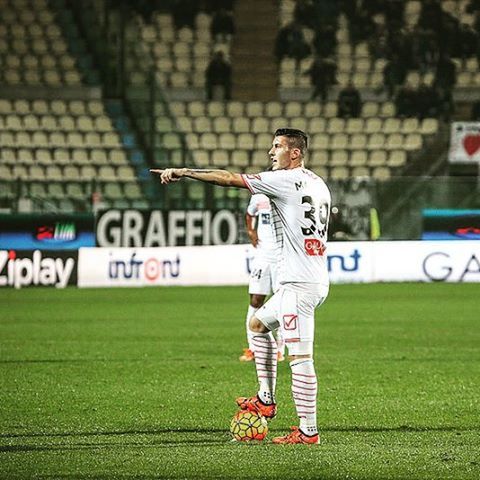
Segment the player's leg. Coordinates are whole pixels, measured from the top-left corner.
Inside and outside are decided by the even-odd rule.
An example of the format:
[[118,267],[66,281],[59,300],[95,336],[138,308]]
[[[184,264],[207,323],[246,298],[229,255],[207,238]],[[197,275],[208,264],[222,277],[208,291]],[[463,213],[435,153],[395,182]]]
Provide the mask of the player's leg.
[[237,399],[238,406],[243,409],[258,411],[269,419],[276,415],[276,408],[275,393],[277,369],[277,345],[271,330],[278,328],[277,313],[281,298],[281,294],[277,292],[265,304],[251,319],[249,326],[252,336],[252,343],[255,355],[255,362],[259,387],[257,395],[253,397],[241,397]]
[[262,260],[256,259],[250,276],[249,287],[250,301],[246,316],[246,329],[248,348],[243,350],[242,354],[239,358],[240,361],[252,361],[254,358],[254,349],[252,343],[252,335],[249,329],[249,321],[260,307],[264,304],[267,295],[271,292],[270,287],[270,272],[268,264]]
[[249,328],[249,324],[250,320],[254,315],[258,309],[262,306],[265,300],[266,295],[251,293],[250,298],[249,306],[247,311],[246,320],[246,332],[247,336],[248,348],[244,349],[243,354],[239,358],[239,360],[244,362],[253,361],[254,357],[254,349],[252,341],[252,333]]
[[[278,328],[275,332],[275,336],[277,345],[277,361],[284,361],[285,357],[285,343],[283,338],[282,329]],[[272,292],[276,292],[279,288],[278,278],[277,273],[278,273],[277,262],[270,262],[270,287]]]
[[281,362],[282,361],[284,361],[285,357],[285,342],[283,336],[282,330],[279,328],[276,332],[277,353],[277,360]]
[[326,295],[324,296],[288,291],[284,296],[281,308],[281,326],[290,357],[290,363],[292,378],[292,393],[299,421],[299,426],[292,429],[292,433],[282,437],[273,438],[273,443],[297,443],[314,444],[319,442],[316,413],[317,397],[317,380],[313,358],[314,318],[314,309],[322,303]]

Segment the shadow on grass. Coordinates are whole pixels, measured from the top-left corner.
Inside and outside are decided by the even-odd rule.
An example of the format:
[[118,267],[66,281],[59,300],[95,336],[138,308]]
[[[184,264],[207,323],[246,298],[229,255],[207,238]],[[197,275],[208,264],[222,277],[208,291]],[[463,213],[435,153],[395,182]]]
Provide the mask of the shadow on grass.
[[[232,444],[231,436],[223,429],[181,428],[177,429],[159,428],[148,430],[134,430],[91,432],[80,432],[13,434],[1,434],[0,438],[17,439],[23,438],[48,439],[60,438],[69,439],[66,443],[27,445],[0,445],[0,453],[43,452],[56,452],[82,450],[96,450],[122,448],[164,448],[188,446],[207,447]],[[329,426],[321,428],[321,432],[371,433],[394,432],[412,432],[416,433],[427,432],[480,432],[480,426],[465,427],[447,426],[432,427],[403,425],[395,427],[375,426],[371,427],[353,426]],[[165,438],[148,438],[144,441],[127,439],[117,442],[123,436],[131,436],[133,435],[144,435],[148,436],[163,435],[169,436]],[[96,441],[95,438],[104,438],[108,436],[113,437],[116,441]],[[91,443],[78,441],[82,437],[91,437]],[[196,435],[198,437],[178,438],[186,434]]]
[[193,446],[206,447],[230,443],[230,438],[225,437],[212,440],[213,439],[188,439],[180,440],[166,439],[148,443],[134,442],[111,443],[107,442],[83,443],[76,443],[48,445],[14,445],[0,446],[0,453],[42,452],[64,451],[85,450],[95,450],[117,448],[162,448],[188,445]]
[[[177,434],[214,434],[225,433],[225,428],[172,428],[160,427],[159,428],[132,430],[123,430],[79,432],[54,432],[50,433],[46,432],[18,433],[4,433],[0,434],[0,438],[23,438],[46,437],[73,437],[106,436],[138,435]],[[436,431],[440,432],[459,431],[480,431],[480,425],[466,426],[456,426],[452,425],[436,426],[421,426],[405,425],[389,427],[385,426],[319,426],[319,432],[363,432],[368,433],[373,432],[427,432]],[[278,429],[271,429],[274,431]]]

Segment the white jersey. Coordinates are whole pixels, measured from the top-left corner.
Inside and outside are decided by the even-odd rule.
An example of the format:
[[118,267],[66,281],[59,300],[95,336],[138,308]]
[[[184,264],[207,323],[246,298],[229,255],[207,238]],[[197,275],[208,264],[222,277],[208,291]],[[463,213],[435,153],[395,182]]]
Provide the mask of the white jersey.
[[256,218],[256,229],[258,237],[258,243],[255,249],[255,258],[260,257],[269,262],[277,262],[277,245],[274,233],[272,221],[272,209],[269,198],[263,194],[256,194],[252,195],[246,212],[251,216]]
[[326,254],[325,253],[327,238],[328,221],[331,203],[331,197],[330,192],[324,181],[310,170],[301,167],[293,169],[272,171],[255,174],[243,174],[242,178],[252,193],[263,193],[269,197],[271,201],[275,234],[281,245],[279,276],[280,284],[297,283],[318,284],[328,286],[329,282]]

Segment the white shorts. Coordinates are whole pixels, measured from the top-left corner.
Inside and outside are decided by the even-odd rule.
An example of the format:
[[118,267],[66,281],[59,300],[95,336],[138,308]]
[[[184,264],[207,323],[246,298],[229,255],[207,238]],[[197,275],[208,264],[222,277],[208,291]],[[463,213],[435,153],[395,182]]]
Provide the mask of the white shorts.
[[276,264],[262,259],[254,259],[253,266],[250,276],[249,285],[249,294],[264,295],[269,295],[276,290],[277,272]]
[[328,286],[316,292],[307,291],[303,291],[296,289],[291,289],[282,285],[279,289],[254,315],[270,330],[280,329],[287,347],[290,355],[313,355],[314,327],[315,322],[314,317],[315,309],[323,303],[328,294]]

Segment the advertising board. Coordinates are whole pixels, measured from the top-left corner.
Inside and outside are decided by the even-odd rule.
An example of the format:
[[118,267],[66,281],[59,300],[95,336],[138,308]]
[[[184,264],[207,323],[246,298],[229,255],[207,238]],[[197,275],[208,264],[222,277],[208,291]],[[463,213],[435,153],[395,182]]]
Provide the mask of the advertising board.
[[100,247],[155,247],[234,244],[238,242],[238,223],[234,213],[228,210],[211,211],[207,210],[172,210],[168,211],[156,210],[141,210],[131,209],[127,210],[112,209],[98,212],[96,219],[96,245]]
[[[79,255],[78,285],[82,287],[184,285],[247,285],[254,251],[250,245],[226,245],[224,246],[147,248],[81,248]],[[327,249],[327,261],[331,283],[388,282],[480,282],[480,242],[472,241],[422,241],[406,242],[331,242]]]
[[77,273],[78,251],[18,250],[10,249],[12,250],[0,250],[0,287],[7,287],[20,288],[32,286],[53,286],[57,288],[64,288],[68,285],[77,285]]

